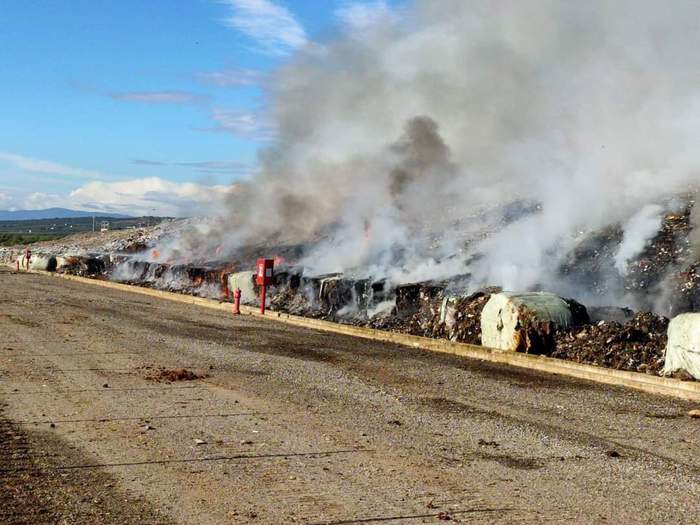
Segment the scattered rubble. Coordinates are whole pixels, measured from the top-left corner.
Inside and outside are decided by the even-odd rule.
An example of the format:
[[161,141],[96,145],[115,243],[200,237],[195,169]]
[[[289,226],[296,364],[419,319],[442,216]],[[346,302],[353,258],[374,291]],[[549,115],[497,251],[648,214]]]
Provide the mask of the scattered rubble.
[[150,381],[161,382],[167,382],[188,381],[202,379],[208,377],[206,374],[197,374],[184,368],[174,369],[159,368],[146,374],[145,379]]

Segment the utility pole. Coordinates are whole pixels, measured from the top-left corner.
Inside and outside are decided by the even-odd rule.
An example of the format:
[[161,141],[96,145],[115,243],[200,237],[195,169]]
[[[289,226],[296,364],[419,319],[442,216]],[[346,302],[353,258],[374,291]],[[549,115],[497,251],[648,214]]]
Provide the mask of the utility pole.
[[93,215],[92,220],[92,231],[94,234],[95,230],[95,215]]

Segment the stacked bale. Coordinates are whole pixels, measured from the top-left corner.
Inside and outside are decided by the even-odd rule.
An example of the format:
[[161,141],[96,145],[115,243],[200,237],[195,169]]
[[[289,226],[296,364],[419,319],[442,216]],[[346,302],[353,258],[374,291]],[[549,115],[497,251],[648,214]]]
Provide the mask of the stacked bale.
[[666,349],[665,362],[663,372],[665,376],[681,371],[688,373],[694,378],[700,380],[700,313],[690,313],[680,315],[671,320],[668,330],[668,340]]
[[481,316],[482,345],[499,350],[541,354],[550,354],[555,348],[555,334],[557,329],[566,328],[589,321],[584,307],[571,299],[565,299],[550,293],[539,292],[529,293],[500,292],[492,295],[484,307]]

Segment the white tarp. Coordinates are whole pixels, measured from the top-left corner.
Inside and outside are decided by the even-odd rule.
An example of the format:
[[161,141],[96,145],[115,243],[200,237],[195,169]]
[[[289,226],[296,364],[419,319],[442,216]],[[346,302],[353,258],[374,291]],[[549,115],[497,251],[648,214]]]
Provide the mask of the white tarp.
[[684,370],[696,379],[700,379],[700,313],[690,313],[680,315],[671,320],[668,330],[668,337],[663,374],[668,375],[680,370]]

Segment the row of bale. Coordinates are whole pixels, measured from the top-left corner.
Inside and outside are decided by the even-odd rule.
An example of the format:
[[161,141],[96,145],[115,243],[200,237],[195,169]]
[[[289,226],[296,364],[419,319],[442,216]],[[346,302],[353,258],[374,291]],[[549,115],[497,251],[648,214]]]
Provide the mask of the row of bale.
[[[301,267],[283,266],[276,270],[273,284],[268,290],[270,306],[274,309],[300,315],[326,318],[338,321],[482,345],[499,350],[547,355],[610,367],[666,375],[680,373],[700,380],[700,313],[681,314],[670,321],[652,314],[637,314],[621,307],[587,308],[576,301],[545,292],[514,293],[492,288],[467,295],[451,289],[447,283],[417,283],[392,286],[385,280],[357,279],[338,274],[307,276]],[[34,254],[29,261],[30,270],[53,271],[96,277],[107,277],[113,280],[230,300],[232,290],[241,289],[241,303],[251,305],[258,304],[260,292],[253,271],[232,272],[220,267],[171,266],[122,256],[59,256]],[[28,263],[21,255],[18,262],[23,269]]]
[[24,252],[19,252],[15,250],[5,250],[0,255],[0,263],[23,270],[40,271],[67,273],[84,276],[95,276],[103,274],[110,264],[111,259],[110,255],[58,255],[34,252],[29,256]]
[[[320,316],[340,321],[477,344],[500,350],[547,355],[615,368],[700,379],[700,313],[690,313],[677,316],[672,321],[648,312],[637,313],[622,307],[586,307],[576,301],[545,292],[516,293],[493,288],[470,294],[449,291],[446,283],[415,283],[390,287],[387,282],[348,278],[340,274],[310,277],[305,277],[300,269],[286,268],[277,273],[275,284],[270,290],[271,304],[278,309],[304,315]],[[260,290],[255,283],[255,275],[253,271],[230,274],[228,285],[230,289],[240,289],[243,304],[257,304]],[[378,305],[387,304],[391,305],[381,315],[373,315]]]

